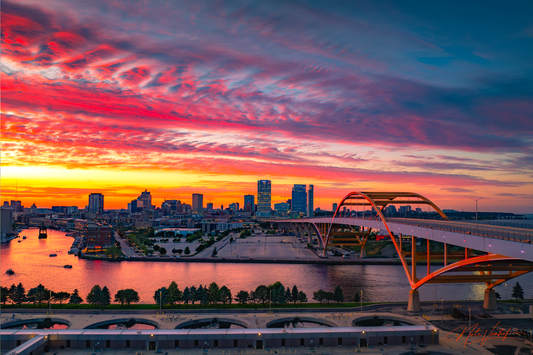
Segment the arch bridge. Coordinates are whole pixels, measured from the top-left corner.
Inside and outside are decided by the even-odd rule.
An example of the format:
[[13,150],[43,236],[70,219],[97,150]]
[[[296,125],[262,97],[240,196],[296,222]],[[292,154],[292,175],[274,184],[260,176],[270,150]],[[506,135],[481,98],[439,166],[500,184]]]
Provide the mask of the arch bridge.
[[[289,219],[271,219],[270,221],[303,237],[307,234],[310,243],[316,238],[325,258],[327,246],[361,246],[361,256],[365,258],[365,247],[369,238],[380,231],[386,231],[396,250],[411,288],[408,305],[409,311],[420,311],[418,288],[425,284],[448,283],[486,283],[484,309],[496,309],[496,294],[493,288],[513,278],[533,271],[533,230],[451,221],[439,207],[422,195],[409,192],[363,192],[353,191],[346,195],[340,202],[332,218],[328,217]],[[384,211],[388,205],[426,205],[439,215],[440,220],[431,220],[408,218],[385,218]],[[348,206],[365,209],[370,206],[374,212],[368,216],[344,216],[341,209]],[[420,262],[426,262],[427,270],[424,275],[417,274],[416,265]],[[431,271],[429,266],[437,261],[443,263],[438,270]],[[442,243],[441,248],[434,242]]]

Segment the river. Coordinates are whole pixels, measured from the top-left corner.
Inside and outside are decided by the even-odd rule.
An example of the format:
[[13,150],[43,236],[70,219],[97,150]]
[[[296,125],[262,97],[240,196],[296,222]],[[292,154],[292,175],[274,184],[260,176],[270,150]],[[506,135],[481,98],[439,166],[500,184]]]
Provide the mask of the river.
[[[142,303],[152,303],[155,290],[176,281],[181,291],[187,286],[207,285],[214,281],[220,286],[225,285],[235,294],[240,290],[251,290],[262,284],[268,285],[280,280],[286,287],[295,285],[312,300],[312,293],[318,289],[331,290],[337,285],[341,285],[346,297],[352,299],[356,290],[363,290],[364,301],[407,301],[410,288],[402,266],[395,265],[337,265],[213,263],[178,262],[149,262],[129,261],[115,262],[86,260],[67,254],[73,241],[64,231],[48,230],[48,239],[38,239],[38,229],[27,229],[20,233],[28,238],[18,243],[18,239],[1,245],[0,258],[1,285],[8,287],[12,284],[22,283],[27,291],[41,283],[46,287],[56,292],[63,291],[71,292],[77,288],[84,299],[92,286],[98,284],[109,288],[113,296],[119,289],[132,288],[138,291]],[[443,298],[447,300],[483,300],[485,284],[444,284],[424,286],[419,289],[421,300],[430,300]],[[531,298],[533,293],[533,272],[508,281],[507,297],[510,298],[513,287],[518,280],[523,287],[526,298]],[[501,285],[495,288],[505,298],[505,287]],[[425,266],[419,266],[417,274],[425,275]],[[15,271],[15,275],[8,275],[4,272],[10,268]],[[65,264],[73,265],[73,269],[64,269]],[[54,252],[58,257],[49,257]]]

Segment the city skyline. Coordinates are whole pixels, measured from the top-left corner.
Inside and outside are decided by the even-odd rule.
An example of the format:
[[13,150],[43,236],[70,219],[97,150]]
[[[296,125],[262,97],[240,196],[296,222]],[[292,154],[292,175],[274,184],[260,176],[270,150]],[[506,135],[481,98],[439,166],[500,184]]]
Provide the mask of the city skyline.
[[474,198],[482,197],[480,210],[533,214],[533,102],[531,57],[533,45],[532,3],[520,1],[509,7],[486,6],[481,0],[458,4],[417,2],[359,1],[328,4],[313,1],[268,3],[238,1],[226,3],[152,2],[148,8],[104,1],[28,0],[2,2],[2,200],[21,200],[24,204],[85,206],[88,193],[104,194],[106,208],[120,208],[137,197],[139,189],[150,189],[155,204],[199,191],[215,205],[227,205],[247,194],[255,194],[257,179],[272,180],[272,204],[286,201],[294,184],[304,183],[318,187],[314,194],[314,207],[329,207],[351,191],[407,191],[421,193],[445,208],[474,211]]

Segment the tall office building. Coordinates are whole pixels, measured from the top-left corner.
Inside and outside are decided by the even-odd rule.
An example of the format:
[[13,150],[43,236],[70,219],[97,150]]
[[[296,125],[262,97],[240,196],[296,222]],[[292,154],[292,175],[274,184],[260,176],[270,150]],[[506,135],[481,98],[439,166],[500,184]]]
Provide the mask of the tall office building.
[[103,213],[104,209],[104,195],[100,193],[91,193],[89,196],[88,212],[92,213],[96,213],[100,214]]
[[307,212],[307,198],[306,185],[303,185],[295,184],[292,190],[292,212],[296,212],[305,215]]
[[258,180],[258,200],[257,217],[271,217],[271,180]]
[[201,214],[203,213],[203,196],[202,194],[194,193],[192,196],[192,213]]
[[251,212],[255,211],[254,210],[255,202],[255,196],[253,195],[245,195],[244,198],[244,211]]
[[309,217],[313,217],[314,207],[314,185],[309,185],[309,187],[307,195],[308,199],[307,208],[307,216]]
[[[141,194],[138,198],[138,200],[142,201],[142,205],[143,211],[146,211],[154,209],[153,208],[151,201],[152,200],[151,193],[146,190],[148,189],[145,189],[145,191],[141,193]],[[139,208],[139,203],[138,206]]]
[[213,209],[213,203],[210,202],[206,204],[206,208],[208,211],[212,211]]
[[334,213],[335,212],[338,206],[338,204],[337,203],[333,203],[332,205],[332,209]]

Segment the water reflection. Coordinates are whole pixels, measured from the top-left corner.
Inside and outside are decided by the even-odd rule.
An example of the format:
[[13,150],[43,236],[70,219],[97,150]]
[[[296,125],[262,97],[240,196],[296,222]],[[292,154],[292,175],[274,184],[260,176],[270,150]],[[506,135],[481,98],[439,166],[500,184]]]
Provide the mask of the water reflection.
[[[278,281],[289,287],[296,285],[300,291],[304,291],[311,302],[314,291],[320,289],[332,291],[337,285],[341,285],[346,300],[352,300],[356,291],[363,290],[363,301],[407,301],[410,288],[403,267],[393,265],[339,265],[243,264],[239,263],[231,264],[173,262],[115,262],[83,260],[68,254],[74,237],[65,236],[65,232],[48,229],[48,239],[38,240],[38,229],[28,229],[21,233],[28,237],[19,244],[16,240],[1,245],[0,276],[1,284],[7,286],[21,282],[27,290],[40,284],[56,292],[78,290],[84,299],[95,284],[109,287],[112,297],[120,289],[132,288],[138,291],[142,303],[154,303],[153,296],[156,289],[167,286],[174,280],[182,291],[186,286],[208,285],[214,281],[221,285],[226,285],[234,295],[241,290],[251,291],[261,284],[268,285]],[[419,290],[421,300],[430,301],[442,298],[446,300],[483,299],[485,284],[455,284],[453,285],[423,286]],[[525,295],[533,295],[533,272],[510,281],[511,286],[518,280],[523,287]],[[503,297],[505,293],[503,285],[494,288]],[[419,275],[425,275],[425,266],[418,266]],[[8,269],[13,269],[14,275],[4,274]],[[66,264],[73,265],[72,269],[63,268]],[[439,267],[433,265],[430,269],[434,270]],[[54,252],[58,257],[49,257]]]

